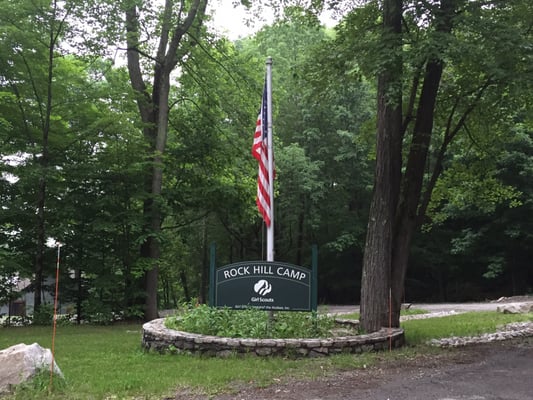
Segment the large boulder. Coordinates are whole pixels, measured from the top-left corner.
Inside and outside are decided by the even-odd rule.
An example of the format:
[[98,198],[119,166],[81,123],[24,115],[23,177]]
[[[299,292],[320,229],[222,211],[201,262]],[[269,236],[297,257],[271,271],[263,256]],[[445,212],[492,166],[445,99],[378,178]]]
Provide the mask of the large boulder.
[[[38,373],[42,370],[50,371],[50,367],[52,362],[52,354],[50,349],[46,349],[35,343],[28,345],[21,343],[0,351],[0,393],[10,392],[11,386],[20,384],[32,379]],[[62,377],[62,373],[54,360],[54,373]]]
[[497,307],[497,311],[500,312],[507,314],[533,313],[533,301],[531,302],[519,302],[503,304],[502,305]]

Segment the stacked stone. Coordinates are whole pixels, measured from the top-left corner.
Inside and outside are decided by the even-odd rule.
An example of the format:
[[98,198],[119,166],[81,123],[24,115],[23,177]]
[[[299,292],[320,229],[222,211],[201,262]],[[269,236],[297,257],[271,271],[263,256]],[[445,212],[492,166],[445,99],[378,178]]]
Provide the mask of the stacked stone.
[[221,357],[226,357],[237,354],[247,354],[259,356],[273,356],[316,357],[342,353],[358,353],[388,349],[389,347],[396,348],[402,346],[404,342],[404,333],[402,329],[385,329],[371,334],[312,339],[271,339],[227,338],[197,334],[179,331],[166,328],[164,324],[164,319],[158,319],[143,325],[143,334],[142,345],[145,349],[161,352],[167,352],[190,353]]
[[518,323],[514,323],[508,324],[498,330],[497,332],[484,334],[478,336],[466,337],[454,337],[439,339],[433,339],[427,343],[431,345],[444,348],[453,347],[460,347],[468,345],[494,342],[525,337],[533,337],[533,322],[520,322]]

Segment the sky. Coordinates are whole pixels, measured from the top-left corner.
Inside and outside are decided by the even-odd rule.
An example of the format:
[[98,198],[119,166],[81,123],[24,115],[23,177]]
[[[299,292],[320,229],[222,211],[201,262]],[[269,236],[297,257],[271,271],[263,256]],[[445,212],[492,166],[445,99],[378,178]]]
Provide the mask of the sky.
[[231,40],[235,40],[242,37],[250,35],[258,31],[266,23],[273,22],[273,14],[272,12],[264,14],[266,21],[258,21],[251,26],[247,26],[246,21],[251,19],[251,13],[243,6],[239,4],[238,6],[234,7],[233,4],[236,0],[215,0],[209,3],[213,9],[214,17],[214,21],[213,21],[216,31],[226,36]]
[[[235,40],[252,34],[260,30],[263,25],[273,22],[274,16],[273,12],[266,10],[263,14],[263,21],[257,20],[255,24],[251,26],[247,26],[246,21],[251,19],[251,12],[247,11],[244,6],[240,5],[234,8],[233,4],[237,0],[215,0],[209,3],[213,10],[214,16],[214,26],[217,32],[223,34],[231,40]],[[322,22],[328,26],[334,26],[335,22],[330,13],[325,12],[320,18]]]

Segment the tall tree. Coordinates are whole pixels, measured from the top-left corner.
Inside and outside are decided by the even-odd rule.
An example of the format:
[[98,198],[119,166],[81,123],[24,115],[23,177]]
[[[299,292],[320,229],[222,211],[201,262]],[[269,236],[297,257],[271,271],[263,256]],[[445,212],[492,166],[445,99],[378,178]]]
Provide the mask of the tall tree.
[[387,315],[387,301],[391,280],[391,273],[395,212],[398,200],[401,165],[401,132],[402,102],[401,81],[402,77],[401,38],[402,0],[385,0],[383,4],[383,25],[382,40],[388,54],[384,60],[378,76],[378,107],[375,182],[369,217],[364,255],[361,288],[361,320],[366,331],[380,330]]
[[[525,92],[514,90],[518,81],[527,82],[532,73],[526,64],[531,58],[531,48],[525,44],[531,40],[531,27],[525,15],[531,12],[528,2],[510,2],[492,1],[488,7],[486,2],[455,0],[443,0],[439,2],[422,2],[411,5],[399,0],[385,0],[381,2],[371,2],[363,9],[352,14],[341,27],[340,34],[357,31],[373,41],[374,45],[365,48],[358,43],[354,46],[366,51],[361,70],[372,73],[377,70],[378,79],[376,172],[374,192],[369,219],[362,277],[361,319],[364,330],[375,331],[388,324],[390,318],[394,326],[398,326],[410,248],[414,235],[423,223],[434,187],[446,165],[450,145],[460,132],[468,132],[467,122],[473,111],[483,106],[505,108],[500,94],[513,92],[513,96],[525,97]],[[367,25],[354,28],[350,23],[367,21],[373,24],[381,19],[381,33],[378,40],[375,31],[363,32]],[[499,103],[494,103],[494,96],[500,97]],[[352,20],[353,15],[357,15],[360,19]],[[392,306],[389,310],[389,295]]]
[[[158,289],[158,261],[160,257],[160,234],[163,218],[161,197],[163,180],[164,156],[168,133],[169,99],[171,88],[171,74],[179,63],[184,61],[190,49],[201,35],[208,0],[179,1],[166,0],[162,9],[158,10],[156,20],[151,20],[154,12],[149,1],[127,1],[125,11],[127,50],[127,63],[131,84],[136,93],[136,100],[143,125],[144,136],[147,144],[147,157],[151,162],[144,176],[146,196],[144,203],[144,237],[140,251],[142,257],[148,260],[145,276],[146,299],[145,304],[145,320],[151,320],[158,317],[157,293]],[[159,42],[152,47],[155,36]],[[143,27],[147,27],[148,31],[143,31]]]
[[60,49],[60,40],[68,28],[66,20],[70,12],[70,4],[61,4],[57,1],[17,2],[6,0],[1,4],[4,11],[2,17],[3,35],[9,55],[5,58],[4,81],[17,98],[20,125],[27,139],[28,152],[39,167],[37,185],[35,192],[35,224],[34,293],[34,306],[37,311],[41,304],[44,267],[44,258],[47,236],[47,204],[51,157],[50,150],[50,137],[54,131],[61,128],[61,124],[53,113],[57,102],[54,93],[56,83],[55,68]]

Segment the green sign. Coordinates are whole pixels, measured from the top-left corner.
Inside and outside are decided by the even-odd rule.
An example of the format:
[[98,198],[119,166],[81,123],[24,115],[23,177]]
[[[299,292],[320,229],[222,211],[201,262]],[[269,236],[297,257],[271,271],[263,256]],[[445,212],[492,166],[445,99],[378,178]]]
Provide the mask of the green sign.
[[275,311],[310,311],[317,302],[313,301],[312,278],[312,271],[306,268],[290,264],[278,262],[256,261],[252,262],[242,262],[227,265],[216,270],[215,275],[214,292],[215,307],[228,307],[236,309],[241,309],[250,307]]

